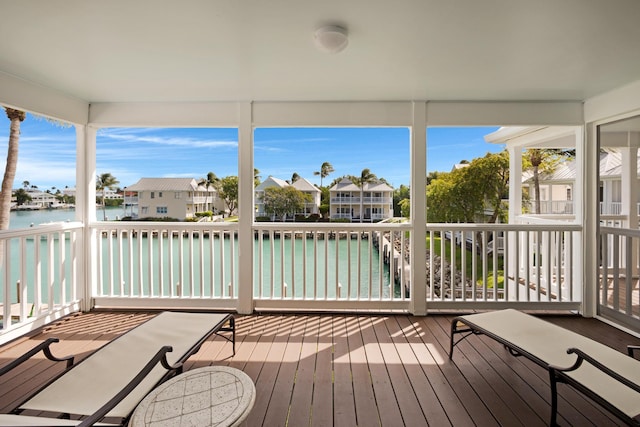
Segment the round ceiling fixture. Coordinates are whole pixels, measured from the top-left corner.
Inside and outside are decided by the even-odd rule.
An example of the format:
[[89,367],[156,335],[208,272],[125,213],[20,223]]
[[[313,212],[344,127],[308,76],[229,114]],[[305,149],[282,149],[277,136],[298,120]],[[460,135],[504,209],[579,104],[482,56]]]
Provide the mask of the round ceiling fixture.
[[345,28],[338,26],[324,26],[315,31],[314,40],[317,48],[326,53],[336,53],[340,52],[346,48],[348,44],[348,34]]

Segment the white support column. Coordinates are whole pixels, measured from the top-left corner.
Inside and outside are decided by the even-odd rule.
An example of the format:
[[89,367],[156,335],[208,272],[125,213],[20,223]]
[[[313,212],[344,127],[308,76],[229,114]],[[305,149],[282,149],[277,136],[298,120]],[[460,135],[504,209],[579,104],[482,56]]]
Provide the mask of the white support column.
[[510,163],[509,168],[509,223],[514,223],[515,218],[521,215],[522,211],[522,149],[518,147],[508,147],[508,151]]
[[576,276],[573,283],[583,283],[583,288],[575,291],[582,291],[582,315],[586,317],[594,317],[597,312],[597,297],[599,278],[598,241],[599,181],[599,152],[597,128],[594,124],[588,124],[576,142],[576,163],[579,169],[576,173],[576,194],[583,195],[575,200],[576,214],[576,220],[582,222],[582,233],[575,245],[576,261]]
[[97,283],[97,261],[96,256],[87,256],[87,254],[95,255],[97,251],[97,242],[94,233],[89,230],[88,225],[95,221],[96,215],[95,190],[96,180],[96,140],[97,128],[77,125],[76,130],[76,209],[75,213],[76,219],[84,224],[83,240],[79,249],[79,282],[84,286],[80,293],[83,302],[81,307],[84,312],[92,309],[92,299],[95,294]]
[[[511,224],[517,223],[516,219],[521,215],[522,211],[522,149],[518,147],[508,147],[509,161],[509,200],[508,223]],[[517,250],[515,235],[508,236],[507,258],[509,275],[515,278],[515,280],[508,280],[508,289],[509,301],[518,300],[517,296],[519,285],[517,279],[520,273],[516,271],[518,264],[515,254],[522,253]],[[521,296],[526,299],[526,295]]]
[[248,102],[239,104],[240,112],[240,120],[238,132],[239,201],[238,208],[239,219],[238,250],[239,273],[238,278],[238,302],[237,311],[241,314],[251,314],[253,310],[253,245],[254,241],[252,229],[254,210],[254,187],[253,134],[252,104]]
[[411,135],[411,166],[410,205],[412,228],[410,243],[411,247],[411,297],[410,310],[413,315],[427,315],[426,292],[426,171],[426,128],[427,124],[426,117],[426,102],[414,102]]
[[[631,145],[620,149],[621,153],[622,168],[621,193],[622,210],[621,214],[627,216],[628,220],[624,227],[631,229],[638,229],[638,215],[637,211],[638,193],[638,186],[637,171],[638,163],[637,158],[638,150],[637,146],[633,146]],[[632,137],[630,132],[629,137]]]

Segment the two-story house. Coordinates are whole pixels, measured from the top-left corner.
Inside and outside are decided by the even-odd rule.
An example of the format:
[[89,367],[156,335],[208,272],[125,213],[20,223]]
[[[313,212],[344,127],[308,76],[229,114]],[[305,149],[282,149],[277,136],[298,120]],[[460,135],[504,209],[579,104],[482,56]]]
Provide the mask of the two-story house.
[[266,216],[265,208],[263,200],[265,190],[271,187],[284,188],[290,185],[302,192],[304,194],[309,196],[309,201],[305,203],[303,211],[295,213],[305,215],[318,214],[321,201],[321,190],[318,188],[305,178],[300,178],[291,184],[284,180],[271,176],[266,179],[255,188],[255,209],[256,217],[262,216]]
[[162,218],[167,217],[181,219],[193,218],[197,212],[211,211],[217,208],[219,204],[216,190],[212,187],[207,187],[198,184],[194,178],[141,178],[138,182],[125,188],[125,205],[135,207],[133,217],[144,218]]
[[393,217],[393,188],[383,182],[378,182],[366,183],[361,187],[355,185],[349,178],[344,178],[330,189],[330,217],[333,219],[348,219],[354,222],[373,222]]

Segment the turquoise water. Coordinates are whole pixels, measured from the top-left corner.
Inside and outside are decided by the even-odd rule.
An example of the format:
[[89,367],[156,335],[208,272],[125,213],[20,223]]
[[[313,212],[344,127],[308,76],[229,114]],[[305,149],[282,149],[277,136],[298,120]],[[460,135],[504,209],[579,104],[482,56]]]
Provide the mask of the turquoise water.
[[[45,224],[51,222],[63,222],[75,220],[75,209],[44,209],[35,211],[12,211],[10,215],[10,229],[28,228],[32,225],[36,226],[41,224]],[[107,218],[113,219],[122,217],[124,212],[122,207],[107,207],[106,212]],[[100,219],[104,218],[102,208],[97,208],[97,217]]]
[[[101,275],[104,283],[102,290],[103,294],[161,296],[180,295],[194,297],[230,297],[229,283],[234,282],[233,295],[238,296],[238,278],[240,266],[237,257],[230,256],[238,247],[237,239],[204,236],[194,238],[191,246],[187,237],[152,237],[150,242],[148,236],[123,236],[120,244],[113,235],[111,244],[106,236],[102,239],[103,262],[104,268]],[[335,298],[339,288],[341,297],[379,298],[380,292],[380,280],[382,280],[382,295],[387,297],[389,293],[389,268],[384,264],[381,273],[378,252],[364,240],[358,245],[357,241],[337,240],[319,240],[314,244],[313,239],[281,239],[277,236],[273,241],[273,249],[269,239],[264,239],[261,250],[257,238],[254,247],[254,296],[268,298]],[[122,259],[122,271],[108,267],[109,259]],[[361,271],[358,281],[358,267]]]
[[[160,296],[181,295],[189,297],[226,297],[238,295],[238,275],[240,267],[237,258],[231,259],[232,245],[237,253],[237,239],[203,236],[194,238],[192,247],[187,237],[160,238],[133,235],[123,236],[121,245],[114,236],[102,238],[102,268],[100,272],[104,285],[100,291],[104,295]],[[262,253],[257,238],[254,247],[254,297],[266,298],[335,298],[339,291],[341,298],[376,298],[389,296],[389,268],[384,264],[381,272],[378,251],[365,239],[361,241],[344,239],[316,240],[298,238],[293,240],[275,237],[272,245],[268,238],[263,239]],[[37,271],[43,282],[41,289],[42,300],[47,301],[50,289],[54,295],[54,303],[61,303],[61,277],[66,276],[65,287],[68,296],[71,291],[71,266],[67,265],[62,272],[56,250],[52,260],[47,255],[49,245],[59,245],[59,238],[48,240],[44,238],[37,249],[33,240],[14,239],[10,247],[12,296],[15,302],[15,283],[21,277],[20,252],[25,254],[25,271],[26,283],[34,283]],[[27,228],[32,224],[74,220],[75,210],[12,211],[11,229]],[[122,213],[122,208],[108,208],[106,216],[114,218]],[[70,259],[72,246],[65,240],[65,258]],[[40,266],[35,265],[36,250],[40,251]],[[0,277],[0,292],[4,292],[4,273]],[[33,290],[29,290],[27,299],[33,300]],[[122,260],[122,268],[117,268],[118,260]],[[233,290],[228,290],[231,282],[235,282]],[[114,266],[109,266],[109,259],[114,260]],[[164,280],[161,290],[160,277]]]

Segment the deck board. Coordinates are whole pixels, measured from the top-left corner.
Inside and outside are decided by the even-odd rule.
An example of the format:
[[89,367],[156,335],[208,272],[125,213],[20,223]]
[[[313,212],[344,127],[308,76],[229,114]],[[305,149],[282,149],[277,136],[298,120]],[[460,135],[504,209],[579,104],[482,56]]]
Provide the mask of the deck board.
[[[498,342],[482,336],[471,337],[458,345],[453,362],[448,360],[449,326],[453,316],[442,314],[419,317],[404,315],[371,316],[346,314],[274,314],[237,316],[237,354],[231,358],[231,344],[220,337],[212,336],[184,366],[189,369],[216,364],[235,367],[247,373],[256,384],[256,403],[243,426],[353,426],[358,425],[404,426],[426,425],[439,426],[548,425],[550,392],[547,372],[527,359],[513,357]],[[31,334],[0,347],[0,365],[6,363],[48,337],[57,336],[62,340],[52,348],[59,355],[73,353],[82,358],[155,314],[150,312],[113,312],[107,311],[71,315]],[[60,372],[63,367],[39,356],[0,379],[0,409],[6,412]],[[579,393],[561,383],[559,391],[559,420],[561,424],[578,426],[621,425],[614,417]],[[595,339],[621,351],[629,344],[640,344],[639,339],[595,319],[553,315],[544,319]]]
[[332,358],[333,368],[333,393],[334,397],[333,408],[333,425],[336,427],[347,427],[357,425],[354,384],[354,380],[350,364],[347,319],[343,316],[334,316],[332,320],[332,332],[334,347]]

